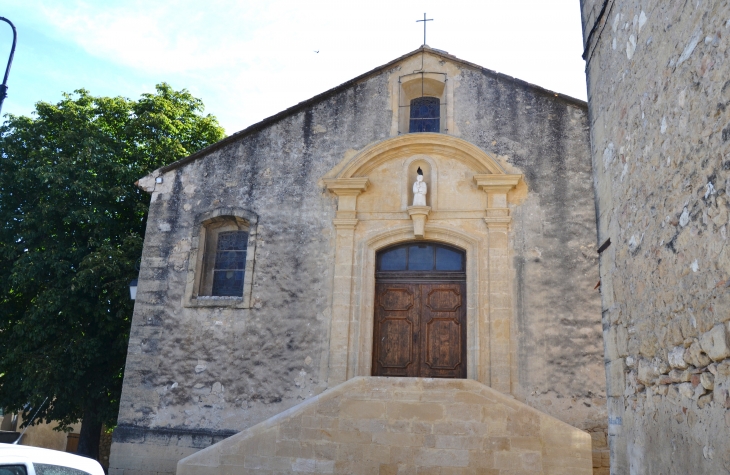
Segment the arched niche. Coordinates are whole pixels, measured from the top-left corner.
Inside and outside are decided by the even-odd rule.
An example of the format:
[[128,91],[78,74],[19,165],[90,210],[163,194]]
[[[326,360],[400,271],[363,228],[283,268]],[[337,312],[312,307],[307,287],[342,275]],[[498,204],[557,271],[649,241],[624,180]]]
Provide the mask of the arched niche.
[[401,202],[401,209],[404,210],[413,203],[413,184],[416,180],[418,167],[422,169],[424,180],[428,188],[426,199],[427,206],[436,207],[438,192],[437,168],[436,164],[429,156],[417,155],[406,160],[403,166],[403,173],[402,184],[403,190]]
[[413,100],[420,97],[432,97],[438,99],[440,106],[440,133],[448,132],[448,128],[446,124],[446,119],[448,106],[446,96],[446,74],[438,73],[414,73],[402,77],[400,82],[399,99],[399,120],[398,126],[400,134],[408,133],[409,129],[410,109]]

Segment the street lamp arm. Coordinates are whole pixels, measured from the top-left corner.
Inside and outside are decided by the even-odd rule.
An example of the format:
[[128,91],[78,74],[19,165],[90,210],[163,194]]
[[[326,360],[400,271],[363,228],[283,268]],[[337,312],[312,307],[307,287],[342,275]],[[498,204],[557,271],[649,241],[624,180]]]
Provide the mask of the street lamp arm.
[[7,22],[11,26],[13,33],[13,40],[10,54],[4,75],[2,84],[6,85],[9,73],[12,63],[16,46],[17,36],[17,32],[15,27],[13,23],[8,19],[0,16],[0,20]]
[[12,63],[16,46],[17,36],[17,32],[15,27],[13,23],[8,19],[0,16],[0,20],[6,22],[11,26],[13,33],[13,40],[11,48],[10,54],[7,65],[5,71],[2,84],[0,84],[0,111],[1,113],[3,100],[7,95],[7,81],[9,73]]

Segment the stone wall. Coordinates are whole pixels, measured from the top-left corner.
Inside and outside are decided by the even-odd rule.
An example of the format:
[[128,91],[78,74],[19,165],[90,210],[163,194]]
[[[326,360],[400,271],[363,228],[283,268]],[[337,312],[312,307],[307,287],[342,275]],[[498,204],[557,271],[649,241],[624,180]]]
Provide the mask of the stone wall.
[[524,201],[513,209],[513,253],[515,318],[511,330],[516,340],[513,344],[512,393],[530,405],[582,428],[605,427],[605,396],[602,371],[597,363],[602,352],[597,315],[600,311],[599,294],[594,288],[598,279],[594,228],[595,218],[587,137],[588,125],[585,110],[576,103],[567,103],[533,92],[523,83],[514,84],[482,73],[463,71],[456,106],[460,112],[459,131],[463,137],[498,157],[524,174],[528,192]]
[[[398,107],[392,88],[400,76],[421,66],[421,54],[403,57],[381,69],[232,137],[194,160],[156,172],[142,182],[152,197],[132,327],[118,426],[114,433],[110,471],[128,468],[128,460],[141,467],[154,462],[156,472],[171,473],[179,458],[267,419],[327,389],[334,263],[336,197],[325,189],[322,177],[360,149],[398,133],[394,114]],[[523,195],[514,209],[508,251],[499,257],[508,264],[502,276],[514,292],[507,301],[514,318],[506,332],[510,356],[504,370],[514,397],[579,428],[597,430],[606,426],[601,348],[594,231],[595,216],[590,191],[590,161],[585,104],[427,49],[423,59],[426,67],[447,69],[452,95],[449,133],[472,143],[524,175]],[[257,217],[251,308],[184,306],[189,264],[200,215],[225,207],[243,208]],[[476,187],[468,175],[454,185]]]
[[222,473],[272,473],[285,474],[308,473],[357,475],[362,474],[436,474],[469,475],[484,473],[492,475],[591,474],[591,439],[586,433],[518,402],[512,398],[471,380],[456,380],[409,378],[359,378],[350,380],[292,409],[183,460],[178,465],[177,475],[212,475]]
[[600,262],[612,473],[727,473],[730,468],[730,372],[727,327],[730,316],[730,254],[727,245],[730,172],[730,49],[730,4],[726,1],[597,0],[582,1],[595,192],[598,216],[598,243],[609,245],[601,254]]

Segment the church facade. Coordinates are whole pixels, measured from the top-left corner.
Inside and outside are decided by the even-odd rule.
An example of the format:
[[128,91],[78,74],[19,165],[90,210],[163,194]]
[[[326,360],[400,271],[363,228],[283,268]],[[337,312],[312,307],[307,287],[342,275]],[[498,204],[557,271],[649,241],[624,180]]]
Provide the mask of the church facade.
[[[343,386],[357,393],[380,381],[408,386],[411,394],[427,394],[429,381],[468,379],[515,402],[535,420],[557,420],[591,434],[595,474],[604,472],[606,408],[601,320],[590,151],[586,104],[467,62],[426,46],[227,138],[187,158],[153,172],[137,184],[152,195],[118,423],[113,439],[110,473],[175,473],[178,461],[227,438],[296,412],[298,407]],[[511,461],[510,471],[522,462],[525,473],[551,473],[544,445]],[[334,454],[321,467],[294,456],[291,472],[356,473],[340,468]],[[448,399],[451,390],[446,382],[436,392]],[[380,460],[380,472],[401,462]],[[501,449],[481,448],[494,458]],[[387,426],[390,412],[377,419]],[[275,473],[260,467],[249,473]]]

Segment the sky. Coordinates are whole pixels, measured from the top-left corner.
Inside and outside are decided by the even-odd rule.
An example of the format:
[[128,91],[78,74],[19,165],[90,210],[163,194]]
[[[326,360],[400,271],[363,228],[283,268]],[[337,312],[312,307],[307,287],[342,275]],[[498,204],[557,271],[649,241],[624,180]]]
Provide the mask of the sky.
[[[206,104],[206,112],[216,116],[229,135],[420,47],[423,42],[423,13],[428,14],[427,44],[465,60],[585,101],[586,93],[579,0],[371,0],[367,1],[325,0],[90,0],[1,0],[0,15],[12,20],[18,31],[18,42],[8,82],[8,93],[1,114],[30,115],[37,101],[57,102],[63,93],[85,88],[95,95],[137,97],[165,81],[176,89],[187,89]],[[0,21],[0,67],[3,73],[12,38],[11,27]]]

